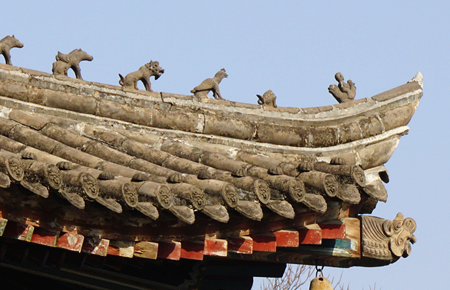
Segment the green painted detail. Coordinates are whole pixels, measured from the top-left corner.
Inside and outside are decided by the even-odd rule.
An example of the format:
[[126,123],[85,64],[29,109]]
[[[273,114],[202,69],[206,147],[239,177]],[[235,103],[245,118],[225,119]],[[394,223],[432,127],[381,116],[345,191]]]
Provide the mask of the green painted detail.
[[29,230],[25,238],[26,241],[29,242],[31,241],[34,230],[34,227],[33,226],[29,226]]
[[56,247],[57,243],[60,233],[58,231],[58,234],[56,235],[52,245],[52,247]]
[[4,235],[3,234],[8,220],[6,219],[0,219],[0,236]]
[[331,248],[337,249],[356,250],[357,244],[354,240],[348,239],[334,239],[332,240],[323,240],[322,242],[322,246],[325,246]]

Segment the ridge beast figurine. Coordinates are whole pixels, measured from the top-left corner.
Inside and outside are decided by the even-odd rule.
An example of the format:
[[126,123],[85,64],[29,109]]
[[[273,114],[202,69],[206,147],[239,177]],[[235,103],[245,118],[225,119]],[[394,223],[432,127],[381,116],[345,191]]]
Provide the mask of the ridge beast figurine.
[[136,71],[128,74],[124,77],[120,74],[119,75],[120,78],[119,83],[123,88],[133,88],[138,90],[137,81],[142,81],[146,91],[152,92],[150,80],[150,76],[154,76],[156,81],[164,72],[164,69],[161,68],[158,61],[151,61],[140,68]]
[[75,49],[68,54],[64,54],[58,51],[58,54],[55,56],[56,62],[54,62],[52,67],[52,71],[54,75],[63,75],[67,76],[67,72],[70,67],[73,70],[77,79],[82,79],[80,66],[79,65],[80,62],[85,60],[92,61],[93,57],[80,49]]
[[339,72],[335,74],[335,79],[338,81],[338,85],[331,85],[328,87],[328,91],[332,94],[339,103],[343,103],[351,101],[355,98],[356,93],[356,89],[355,84],[350,80],[349,79],[347,83],[344,82],[344,78],[342,74]]
[[224,77],[225,79],[228,75],[223,67],[221,70],[217,72],[213,78],[208,78],[204,80],[201,84],[197,86],[192,90],[189,92],[194,93],[195,97],[201,100],[203,98],[201,97],[206,97],[208,92],[211,91],[213,92],[213,97],[216,99],[223,99],[220,93],[219,86],[219,84]]
[[257,103],[260,105],[266,105],[272,107],[277,108],[276,101],[276,97],[272,90],[267,90],[262,96],[260,95],[255,95],[259,98],[258,99]]
[[14,47],[21,48],[24,46],[18,39],[16,39],[14,35],[10,36],[9,35],[0,40],[0,50],[3,55],[5,59],[5,63],[9,65],[12,65],[11,60],[10,49]]

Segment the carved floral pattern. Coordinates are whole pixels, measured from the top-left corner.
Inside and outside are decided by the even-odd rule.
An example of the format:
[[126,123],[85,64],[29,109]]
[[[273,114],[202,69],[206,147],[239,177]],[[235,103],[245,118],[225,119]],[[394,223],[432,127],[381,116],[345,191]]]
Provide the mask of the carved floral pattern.
[[324,178],[324,188],[328,196],[332,197],[336,196],[336,194],[339,188],[339,185],[336,179],[333,175],[326,175]]
[[259,200],[264,204],[267,204],[269,201],[271,196],[270,189],[267,183],[261,180],[256,180],[254,183],[255,191],[256,195],[257,195]]
[[288,181],[288,185],[289,191],[287,192],[291,195],[290,196],[294,201],[299,202],[303,201],[304,197],[306,192],[304,184],[299,180],[295,179],[291,179],[289,180]]
[[233,208],[237,206],[239,200],[238,195],[238,193],[235,187],[230,184],[227,184],[222,188],[221,193],[223,198],[228,205]]
[[6,167],[10,176],[15,180],[17,181],[21,181],[23,179],[24,175],[24,170],[21,164],[20,160],[14,157],[11,157],[6,160]]
[[174,197],[172,193],[171,195],[170,189],[167,186],[163,185],[161,185],[158,189],[157,194],[157,198],[159,203],[163,208],[168,209],[173,205],[173,201]]
[[90,198],[95,199],[98,197],[99,193],[99,189],[96,180],[91,174],[84,172],[80,174],[80,181],[85,194]]
[[204,207],[206,203],[205,198],[206,198],[204,193],[201,189],[194,187],[192,187],[191,192],[191,201],[195,208],[199,210],[202,210]]
[[134,185],[130,183],[125,183],[122,188],[123,198],[127,205],[131,207],[135,207],[137,205],[138,201],[138,194],[136,189]]
[[361,186],[365,186],[366,182],[365,175],[363,170],[360,166],[356,166],[356,165],[351,167],[351,175],[353,179],[357,184]]
[[51,188],[58,190],[62,187],[62,178],[61,173],[59,169],[56,165],[51,164],[46,166],[47,180]]

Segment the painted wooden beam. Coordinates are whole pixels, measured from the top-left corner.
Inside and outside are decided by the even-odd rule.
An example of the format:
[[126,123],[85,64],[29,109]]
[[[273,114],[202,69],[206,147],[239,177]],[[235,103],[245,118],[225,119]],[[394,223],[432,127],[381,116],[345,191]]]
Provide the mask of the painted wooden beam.
[[361,244],[362,229],[361,222],[359,218],[347,218],[343,220],[343,221],[346,227],[346,239],[350,240],[355,244],[352,249],[352,252],[354,255],[361,256],[362,251],[361,248],[362,242]]
[[253,240],[253,251],[274,252],[276,252],[277,243],[277,239],[274,233],[270,234],[260,235],[250,235]]
[[51,247],[55,247],[57,243],[60,233],[59,231],[48,230],[42,228],[36,227],[34,230],[32,237],[30,242],[34,243]]
[[95,255],[103,256],[107,256],[110,240],[105,239],[91,238],[85,237],[85,240],[82,247],[82,252]]
[[134,247],[134,256],[142,258],[153,259],[157,259],[158,257],[158,250],[159,246],[158,243],[145,241],[140,241],[142,242],[137,242]]
[[9,221],[3,233],[3,236],[19,240],[30,242],[34,231],[34,226],[28,225],[21,223],[17,222]]
[[322,242],[322,231],[318,224],[310,224],[298,229],[297,229],[299,233],[299,240],[301,245],[320,245]]
[[[255,252],[251,255],[243,255],[229,251],[230,258],[245,260],[286,263],[304,264],[313,265],[317,263],[321,265],[337,267],[349,267],[361,264],[361,230],[359,218],[345,218],[338,222],[330,225],[324,226],[328,231],[327,236],[342,236],[342,231],[345,234],[343,238],[335,239],[319,239],[322,229],[316,224],[309,225],[302,228],[298,228],[299,234],[303,232],[305,240],[309,233],[314,237],[315,243],[301,244],[297,247],[278,247],[276,252],[261,251]],[[362,265],[370,266],[370,264],[364,264]]]
[[65,233],[61,235],[60,236],[57,241],[56,247],[72,251],[81,252],[82,247],[84,240],[84,236],[79,234],[73,233]]
[[344,220],[336,220],[331,222],[323,223],[319,224],[320,227],[322,231],[322,239],[341,239],[345,238],[346,234],[345,225],[343,221]]
[[228,242],[228,250],[230,253],[247,254],[252,254],[253,252],[253,240],[251,237],[245,236],[241,236],[243,237],[239,237],[227,238]]
[[342,249],[349,250],[353,250],[353,251],[357,250],[357,242],[351,239],[336,239],[332,240],[324,240],[322,245],[325,247],[336,249]]
[[1,218],[0,219],[0,236],[2,236],[8,221],[7,219]]
[[108,255],[120,256],[121,257],[131,258],[134,256],[134,252],[135,242],[128,241],[124,241],[110,240],[110,243],[107,252]]
[[158,253],[157,257],[163,259],[175,260],[179,260],[181,256],[181,242],[173,241],[165,241],[163,242],[159,242],[158,245]]
[[276,237],[276,246],[279,247],[298,247],[300,242],[299,237],[299,233],[298,231],[284,230],[279,230],[281,231],[277,231],[273,232]]
[[181,244],[181,253],[180,257],[186,259],[199,260],[203,260],[204,252],[204,242],[198,241],[200,242],[194,241],[182,241]]
[[214,256],[226,257],[228,254],[228,241],[223,239],[206,239],[204,242],[204,250],[203,254],[205,255]]

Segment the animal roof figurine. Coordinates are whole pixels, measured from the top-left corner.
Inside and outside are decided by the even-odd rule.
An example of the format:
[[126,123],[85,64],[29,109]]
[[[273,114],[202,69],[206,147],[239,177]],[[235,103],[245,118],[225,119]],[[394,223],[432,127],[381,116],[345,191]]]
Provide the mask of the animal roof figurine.
[[54,75],[63,75],[68,76],[67,72],[70,67],[73,70],[77,79],[82,79],[79,63],[84,60],[91,61],[93,60],[93,57],[80,49],[75,49],[68,54],[64,54],[58,51],[58,54],[55,56],[56,62],[54,62],[52,67],[52,71]]
[[259,98],[258,99],[257,103],[260,105],[268,105],[266,106],[277,108],[276,101],[276,97],[274,93],[270,90],[267,90],[262,96],[260,95],[255,95]]
[[221,70],[217,72],[213,78],[208,78],[204,80],[201,84],[197,86],[192,90],[189,92],[193,93],[196,98],[200,100],[205,97],[206,97],[208,92],[211,91],[213,92],[213,97],[216,99],[223,99],[220,93],[219,86],[219,84],[224,77],[225,79],[228,75],[223,67]]
[[136,71],[128,74],[124,77],[120,74],[119,75],[120,79],[119,84],[125,88],[133,88],[138,90],[137,81],[142,81],[146,90],[152,92],[150,80],[150,76],[154,76],[156,81],[164,72],[164,69],[161,68],[158,61],[151,61],[140,68]]
[[11,48],[15,47],[22,48],[24,45],[17,39],[16,39],[14,35],[10,36],[7,36],[0,40],[0,50],[3,55],[5,59],[5,63],[9,65],[12,65],[11,61],[10,50]]
[[354,83],[350,80],[349,79],[347,83],[344,82],[344,78],[342,74],[339,72],[335,74],[335,78],[338,82],[338,85],[330,85],[328,89],[329,91],[335,98],[339,103],[343,103],[351,101],[355,98],[356,92],[356,88]]

